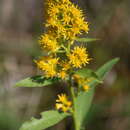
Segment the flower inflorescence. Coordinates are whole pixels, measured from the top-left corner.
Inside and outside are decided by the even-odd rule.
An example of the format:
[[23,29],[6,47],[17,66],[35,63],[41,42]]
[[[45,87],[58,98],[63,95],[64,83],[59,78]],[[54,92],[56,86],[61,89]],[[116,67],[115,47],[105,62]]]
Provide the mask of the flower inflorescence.
[[[47,6],[47,19],[45,25],[46,29],[47,28],[45,33],[41,35],[40,39],[39,40],[40,45],[43,50],[43,51],[47,51],[48,55],[49,58],[45,59],[44,57],[37,61],[36,62],[38,66],[44,73],[46,77],[55,77],[57,76],[63,79],[67,77],[67,72],[68,74],[69,69],[78,68],[82,68],[82,66],[89,63],[88,53],[84,47],[80,47],[78,46],[71,50],[72,47],[71,47],[75,40],[77,36],[78,35],[84,32],[88,32],[89,28],[88,29],[88,24],[84,19],[83,13],[78,7],[68,0],[47,0],[46,4]],[[62,57],[61,57],[57,54],[62,53]],[[67,66],[72,66],[70,67]]]
[[[46,31],[41,35],[39,39],[39,43],[43,51],[47,52],[47,56],[44,56],[40,58],[41,59],[35,61],[39,69],[43,71],[45,77],[49,78],[58,77],[65,80],[68,79],[69,76],[71,72],[78,68],[82,68],[84,66],[89,63],[90,59],[86,48],[82,46],[75,46],[74,48],[74,42],[78,36],[82,34],[83,33],[88,33],[89,29],[88,26],[88,22],[86,22],[82,11],[74,4],[69,0],[46,0],[46,13],[47,19],[45,23]],[[66,106],[67,101],[67,97],[66,96],[62,94],[57,101],[56,108],[58,109],[62,109],[63,111],[67,111],[71,105],[70,101],[68,106]],[[88,89],[89,88],[85,87],[87,91]]]
[[67,96],[64,94],[60,94],[62,95],[58,95],[58,99],[56,101],[56,109],[60,110],[64,112],[72,111],[71,110],[72,102],[68,100]]

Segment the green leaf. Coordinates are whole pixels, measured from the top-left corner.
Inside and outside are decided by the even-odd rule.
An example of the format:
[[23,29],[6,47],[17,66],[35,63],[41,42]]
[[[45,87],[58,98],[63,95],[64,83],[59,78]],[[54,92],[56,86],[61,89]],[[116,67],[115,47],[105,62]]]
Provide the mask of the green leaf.
[[21,127],[20,130],[42,130],[47,128],[56,124],[62,120],[66,117],[70,115],[67,113],[61,113],[57,111],[53,110],[49,111],[46,111],[42,113],[41,114],[41,118],[39,119],[33,118],[29,121],[24,123]]
[[[80,130],[82,129],[81,126],[82,128],[85,124],[84,120],[85,120],[86,117],[92,102],[93,97],[94,93],[95,86],[99,83],[95,80],[94,79],[91,83],[90,81],[89,87],[90,85],[90,90],[87,92],[82,92],[75,98],[74,103],[74,108],[75,112],[74,113],[76,128],[76,130]],[[110,71],[114,64],[116,64],[118,62],[119,58],[116,58],[108,62],[101,67],[96,71],[96,73],[101,80],[103,80],[106,74]]]
[[101,82],[98,76],[94,71],[90,69],[84,68],[85,69],[81,69],[74,73],[76,74],[83,78],[85,78],[89,79],[90,78],[94,80],[94,78],[97,82],[102,83],[102,80]]
[[84,68],[85,69],[81,69],[74,73],[77,74],[84,78],[88,78],[93,77],[98,78],[98,76],[94,71],[90,69]]
[[119,60],[119,58],[114,58],[116,59],[113,59],[105,64],[100,68],[96,71],[97,75],[101,78],[104,79],[106,75],[112,68]]
[[75,109],[74,116],[75,116],[74,119],[75,117],[76,130],[80,130],[83,129],[83,125],[84,127],[83,123],[84,119],[85,119],[86,115],[87,114],[91,104],[93,98],[94,92],[94,88],[91,88],[88,92],[84,92],[80,93],[76,99],[75,98],[74,109]]
[[92,38],[77,38],[76,41],[81,42],[88,42],[86,43],[93,42],[98,40],[100,39]]
[[50,85],[59,81],[60,81],[60,78],[46,78],[42,76],[32,76],[34,77],[27,78],[16,83],[15,86],[18,87],[41,87],[45,86]]

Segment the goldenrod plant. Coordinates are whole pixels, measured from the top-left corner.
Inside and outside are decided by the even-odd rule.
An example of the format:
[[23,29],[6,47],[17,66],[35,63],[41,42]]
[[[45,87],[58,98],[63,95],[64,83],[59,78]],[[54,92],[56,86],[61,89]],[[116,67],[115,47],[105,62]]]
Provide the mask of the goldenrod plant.
[[46,0],[45,4],[46,8],[46,21],[44,25],[46,29],[44,33],[40,36],[39,40],[39,44],[45,55],[34,61],[38,68],[41,70],[42,74],[41,76],[34,76],[30,78],[25,79],[16,83],[16,87],[42,87],[56,83],[61,82],[66,82],[66,86],[68,90],[68,94],[62,93],[57,95],[56,103],[53,110],[46,111],[41,114],[41,119],[32,118],[30,122],[26,122],[21,126],[20,130],[42,130],[47,128],[56,124],[68,116],[72,116],[74,124],[74,130],[84,130],[86,123],[86,117],[92,102],[95,86],[103,81],[104,77],[109,70],[114,66],[112,65],[117,64],[118,58],[113,59],[105,64],[96,71],[94,71],[88,68],[87,65],[94,60],[89,56],[88,49],[83,44],[96,40],[97,39],[84,38],[80,38],[83,33],[88,33],[89,29],[89,25],[87,21],[85,21],[85,17],[83,12],[78,6],[74,4],[69,0]]

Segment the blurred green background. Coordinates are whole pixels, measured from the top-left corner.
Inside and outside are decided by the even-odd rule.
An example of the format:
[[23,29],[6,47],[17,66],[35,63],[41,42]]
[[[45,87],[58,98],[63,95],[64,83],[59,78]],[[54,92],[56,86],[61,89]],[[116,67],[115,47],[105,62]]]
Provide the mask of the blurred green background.
[[[67,90],[63,84],[58,84],[54,86],[50,86],[42,88],[14,88],[14,85],[18,80],[38,74],[38,71],[33,61],[36,58],[40,55],[41,51],[37,43],[37,40],[39,36],[44,29],[43,27],[44,17],[43,19],[44,10],[43,6],[44,0],[0,0],[0,130],[18,130],[23,121],[30,119],[33,116],[39,118],[39,113],[46,110],[50,109],[54,107],[56,95]],[[90,31],[87,37],[96,38],[100,39],[99,41],[88,44],[88,48],[91,56],[93,60],[89,66],[91,68],[95,69],[106,62],[112,58],[116,57],[120,57],[120,61],[107,76],[103,84],[97,87],[92,107],[88,115],[87,130],[130,130],[130,8],[129,10],[130,0],[73,0],[73,2],[79,5],[84,11],[87,17],[88,22],[89,20]],[[65,119],[65,120],[51,128],[47,130],[70,130],[72,125],[71,119]]]

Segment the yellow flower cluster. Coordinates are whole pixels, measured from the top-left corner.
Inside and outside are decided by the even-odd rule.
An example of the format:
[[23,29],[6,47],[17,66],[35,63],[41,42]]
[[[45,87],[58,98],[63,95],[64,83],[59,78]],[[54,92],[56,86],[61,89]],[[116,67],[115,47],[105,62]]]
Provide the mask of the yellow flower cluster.
[[58,95],[58,99],[56,101],[56,109],[59,110],[64,111],[62,112],[67,112],[71,110],[72,102],[68,100],[67,96],[64,94],[60,94],[62,95]]
[[44,57],[43,56],[40,60],[36,61],[34,62],[36,62],[38,67],[45,72],[46,77],[54,77],[56,74],[56,66],[58,63],[58,58]]
[[90,60],[90,58],[88,58],[88,53],[86,52],[86,48],[77,46],[74,48],[74,51],[73,49],[71,54],[69,54],[70,64],[74,65],[73,66],[73,67],[80,68],[83,66],[81,65],[85,65],[87,63],[88,64]]
[[73,76],[73,80],[79,85],[77,86],[81,86],[82,90],[87,91],[89,91],[90,87],[88,84],[94,79],[90,78],[92,79],[88,78],[86,78],[79,76],[81,75],[75,74]]
[[88,24],[89,23],[85,22],[82,11],[76,6],[68,0],[48,0],[47,5],[48,3],[48,13],[47,11],[48,16],[47,23],[46,22],[45,26],[51,28],[52,30],[54,29],[53,33],[56,33],[57,37],[58,38],[59,38],[63,37],[64,39],[71,40],[75,39],[75,38],[77,34],[81,34],[84,30],[84,32],[88,32],[89,28],[88,29]]
[[[77,46],[73,48],[73,44],[75,40],[78,35],[83,33],[83,31],[87,33],[89,29],[88,27],[88,23],[85,21],[84,16],[82,10],[81,10],[69,0],[46,0],[46,9],[47,19],[45,23],[46,30],[45,33],[40,36],[39,43],[41,47],[44,52],[47,52],[47,58],[46,56],[35,62],[40,69],[44,72],[44,76],[48,78],[57,77],[59,77],[63,79],[67,79],[69,72],[75,68],[81,68],[87,64],[89,63],[90,59],[88,56],[88,51],[87,53],[86,48]],[[73,49],[73,50],[70,49],[74,48]]]
[[57,51],[59,47],[58,48],[57,42],[54,36],[47,34],[43,34],[45,35],[42,35],[39,41],[40,44],[43,49],[49,51],[56,52]]

